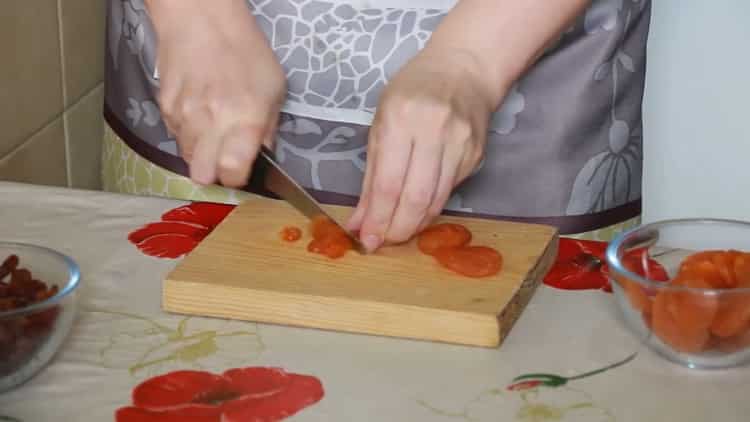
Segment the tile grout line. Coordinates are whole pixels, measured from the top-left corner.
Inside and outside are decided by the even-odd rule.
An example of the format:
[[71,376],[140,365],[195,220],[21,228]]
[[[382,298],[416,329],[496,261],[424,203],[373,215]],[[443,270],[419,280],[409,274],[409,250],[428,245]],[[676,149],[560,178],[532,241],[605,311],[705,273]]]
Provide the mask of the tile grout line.
[[[57,120],[61,120],[65,128],[65,120],[64,115],[76,107],[91,96],[95,94],[96,90],[102,87],[103,82],[99,82],[68,108],[61,113],[57,113],[50,119],[42,124],[40,128],[39,128],[29,135],[19,144],[13,148],[4,155],[0,156],[0,163],[4,162],[9,157],[17,153],[26,146],[37,136],[52,126]],[[67,170],[67,162],[66,164],[66,172]]]
[[0,157],[0,164],[4,163],[5,161],[10,159],[10,158],[32,142],[36,136],[48,129],[55,124],[58,119],[61,119],[62,114],[57,114],[55,117],[48,121],[43,124],[42,127],[26,138],[22,143],[15,147],[6,154]]
[[68,188],[72,186],[71,164],[68,121],[66,117],[68,97],[66,78],[65,60],[63,27],[62,4],[62,0],[57,0],[58,39],[59,43],[60,59],[61,70],[60,74],[63,102],[62,119],[64,138],[65,156],[66,180]]

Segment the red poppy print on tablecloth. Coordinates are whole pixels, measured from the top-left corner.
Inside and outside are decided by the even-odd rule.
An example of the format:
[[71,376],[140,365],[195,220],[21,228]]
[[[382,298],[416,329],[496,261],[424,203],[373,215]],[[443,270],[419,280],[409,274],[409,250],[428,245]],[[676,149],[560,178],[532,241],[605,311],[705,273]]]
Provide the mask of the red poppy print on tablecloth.
[[[544,279],[544,283],[551,287],[567,290],[603,290],[611,293],[611,286],[609,280],[609,269],[605,259],[606,250],[608,246],[607,242],[573,239],[568,238],[559,238],[558,255],[555,263]],[[630,251],[623,261],[630,269],[642,276],[648,275],[649,279],[664,281],[668,280],[668,275],[665,269],[656,261],[649,257],[647,269],[642,263],[645,250],[641,249]]]
[[132,393],[132,405],[118,409],[115,415],[116,422],[239,422],[243,421],[266,422],[280,421],[301,411],[305,408],[320,401],[324,395],[323,385],[316,377],[286,372],[279,368],[257,367],[229,369],[220,375],[203,371],[185,370],[172,372],[149,379],[135,387]]
[[161,221],[150,223],[130,233],[127,239],[141,251],[147,255],[160,258],[178,258],[190,252],[234,209],[236,205],[204,202],[195,202],[171,210],[161,215]]

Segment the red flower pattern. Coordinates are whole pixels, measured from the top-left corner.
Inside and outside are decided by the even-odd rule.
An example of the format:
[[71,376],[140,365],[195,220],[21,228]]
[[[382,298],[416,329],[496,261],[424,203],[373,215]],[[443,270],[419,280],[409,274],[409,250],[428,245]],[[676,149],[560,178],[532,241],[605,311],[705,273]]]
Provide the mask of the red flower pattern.
[[[571,290],[603,290],[611,293],[611,286],[609,280],[609,269],[605,259],[605,253],[608,246],[607,242],[574,239],[568,238],[560,238],[559,242],[558,257],[553,267],[545,277],[544,283],[549,286],[560,289]],[[648,258],[648,268],[644,269],[641,264],[644,250],[632,250],[624,260],[629,269],[643,276],[647,273],[650,278],[656,280],[667,280],[668,276],[665,269],[653,259]]]
[[234,209],[235,205],[203,202],[195,202],[171,210],[161,215],[161,221],[148,224],[130,233],[127,239],[146,255],[162,258],[178,258],[190,252]]
[[282,420],[321,400],[324,394],[321,382],[313,376],[289,373],[280,368],[249,367],[229,370],[220,375],[202,371],[185,370],[172,372],[149,379],[135,387],[132,394],[133,405],[117,409],[115,416],[116,422],[238,422],[242,421],[269,422]]
[[[146,255],[162,258],[178,258],[190,252],[234,209],[236,205],[204,202],[194,202],[165,212],[161,217],[161,221],[148,224],[130,233],[128,239]],[[605,260],[606,242],[560,238],[557,261],[544,280],[545,284],[555,288],[569,290],[601,290],[612,292],[608,277],[608,267]],[[636,251],[629,257],[635,265],[631,266],[642,275],[647,271],[652,279],[667,279],[666,271],[654,260],[649,259],[649,268],[645,271],[640,270],[641,266],[638,260],[642,257]]]

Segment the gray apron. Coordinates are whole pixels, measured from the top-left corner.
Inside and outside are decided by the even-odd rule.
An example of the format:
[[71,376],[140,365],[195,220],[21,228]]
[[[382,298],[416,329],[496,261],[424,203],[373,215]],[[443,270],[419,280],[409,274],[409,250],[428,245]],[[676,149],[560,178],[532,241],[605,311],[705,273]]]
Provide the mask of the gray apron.
[[[642,104],[650,10],[650,0],[595,0],[585,12],[514,86],[492,118],[485,158],[477,172],[454,191],[444,213],[449,214],[554,224],[564,235],[599,229],[640,215],[642,167]],[[419,0],[400,7],[396,1],[336,0],[251,0],[247,1],[287,73],[288,93],[279,124],[276,153],[282,165],[323,203],[355,205],[365,170],[367,132],[381,93],[390,78],[420,50],[450,8],[451,1]],[[187,164],[180,158],[174,137],[166,130],[155,99],[159,88],[155,34],[142,0],[109,0],[104,115],[111,128],[135,151],[157,165],[186,176]]]

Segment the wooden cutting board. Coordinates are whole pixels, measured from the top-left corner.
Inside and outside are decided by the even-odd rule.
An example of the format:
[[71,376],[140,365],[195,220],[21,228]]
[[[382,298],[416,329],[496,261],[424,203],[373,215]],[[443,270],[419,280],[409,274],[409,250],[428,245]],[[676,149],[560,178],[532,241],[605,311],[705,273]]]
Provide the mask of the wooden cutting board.
[[[556,258],[558,234],[555,227],[520,223],[442,216],[435,222],[456,222],[464,225],[473,232],[472,244],[494,246],[503,255],[504,263],[501,273],[487,278],[470,278],[451,272],[418,250],[415,242],[383,248],[373,255],[360,255],[353,251],[336,260],[308,252],[306,246],[310,239],[307,219],[285,202],[271,199],[252,199],[237,206],[224,221],[168,274],[163,284],[163,306],[168,312],[314,328],[489,347],[500,345]],[[281,240],[279,234],[282,228],[293,224],[303,229],[303,238],[293,244]],[[326,206],[332,215],[348,216],[352,209],[348,207]]]

